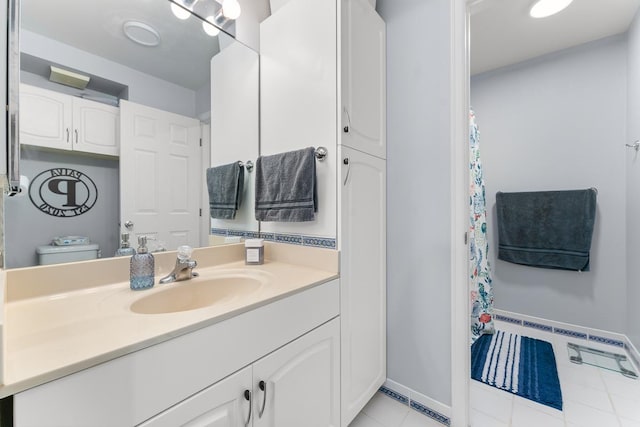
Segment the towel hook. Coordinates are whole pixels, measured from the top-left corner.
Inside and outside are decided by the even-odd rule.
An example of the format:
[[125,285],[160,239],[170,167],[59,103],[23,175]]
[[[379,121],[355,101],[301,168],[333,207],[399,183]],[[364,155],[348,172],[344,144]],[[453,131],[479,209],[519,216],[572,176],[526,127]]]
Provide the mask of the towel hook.
[[634,148],[636,152],[639,151],[640,151],[640,140],[636,140],[633,144],[625,144],[625,146],[630,148]]
[[319,146],[321,147],[317,147],[315,151],[315,156],[318,161],[323,161],[326,157],[328,155],[328,151],[326,147]]

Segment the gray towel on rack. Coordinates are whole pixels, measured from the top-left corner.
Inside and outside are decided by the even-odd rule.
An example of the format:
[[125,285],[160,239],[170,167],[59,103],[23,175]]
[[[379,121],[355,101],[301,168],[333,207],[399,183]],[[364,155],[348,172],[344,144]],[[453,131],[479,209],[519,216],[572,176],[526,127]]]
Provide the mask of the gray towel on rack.
[[591,244],[596,212],[596,189],[584,190],[496,193],[496,202],[499,239],[498,258],[513,263],[545,268],[581,271],[588,271]]
[[234,219],[237,211],[241,204],[244,185],[244,167],[240,165],[238,161],[230,164],[209,168],[206,170],[206,175],[209,197],[210,214],[211,218],[222,219]]
[[315,150],[312,146],[304,149],[268,156],[260,156],[256,161],[255,192],[255,215],[257,220],[262,221],[297,222],[314,221],[317,210],[317,191]]

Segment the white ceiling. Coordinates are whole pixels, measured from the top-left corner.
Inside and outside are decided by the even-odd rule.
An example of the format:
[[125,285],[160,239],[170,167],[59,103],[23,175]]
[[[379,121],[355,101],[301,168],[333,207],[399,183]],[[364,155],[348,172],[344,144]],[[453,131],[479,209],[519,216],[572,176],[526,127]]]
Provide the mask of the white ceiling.
[[[170,11],[170,4],[167,0],[22,0],[22,28],[103,57],[143,72],[193,90],[197,90],[208,84],[210,59],[219,51],[218,37],[210,37],[202,31],[201,21],[193,16],[184,21],[176,19]],[[160,33],[161,43],[158,47],[146,47],[136,44],[125,37],[122,25],[129,20],[137,20],[155,28]],[[210,0],[211,7],[219,8],[218,3]]]
[[626,32],[640,5],[640,0],[574,0],[569,7],[558,14],[547,18],[539,19],[530,18],[528,12],[534,0],[471,0],[471,14],[470,43],[471,51],[471,75],[476,74],[508,65],[605,37]]

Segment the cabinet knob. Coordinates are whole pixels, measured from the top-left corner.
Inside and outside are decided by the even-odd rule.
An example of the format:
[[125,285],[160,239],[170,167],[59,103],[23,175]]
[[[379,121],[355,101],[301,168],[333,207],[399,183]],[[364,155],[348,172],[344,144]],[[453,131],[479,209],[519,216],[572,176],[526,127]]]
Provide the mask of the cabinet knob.
[[132,230],[134,225],[134,223],[133,222],[129,220],[130,221],[126,221],[124,225],[127,230]]

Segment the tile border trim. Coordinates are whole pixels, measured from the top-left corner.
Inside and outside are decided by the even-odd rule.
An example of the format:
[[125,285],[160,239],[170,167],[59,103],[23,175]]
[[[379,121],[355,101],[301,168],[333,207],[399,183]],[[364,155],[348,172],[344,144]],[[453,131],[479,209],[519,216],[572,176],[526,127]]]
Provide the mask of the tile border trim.
[[392,398],[405,405],[409,405],[409,398],[400,393],[399,393],[384,386],[381,386],[378,391],[379,391],[388,396]]
[[[627,346],[628,338],[621,334],[584,327],[579,327],[566,323],[539,318],[534,318],[538,321],[531,321],[532,316],[523,315],[518,313],[509,312],[505,312],[501,310],[495,310],[494,318],[498,320],[548,332],[572,337],[600,343],[626,349],[633,352],[631,347]],[[611,338],[602,335],[610,334],[618,336],[622,339]],[[634,354],[640,361],[640,356]],[[509,313],[507,315],[500,313]],[[582,330],[575,330],[578,328]]]
[[247,238],[262,238],[268,241],[305,246],[324,248],[332,249],[336,249],[336,239],[314,236],[309,236],[297,234],[284,234],[269,232],[260,232],[245,230],[239,230],[215,228],[211,228],[211,234],[219,236],[237,236]]
[[395,400],[402,404],[406,405],[417,412],[430,418],[448,427],[452,424],[450,418],[428,407],[421,403],[411,399],[404,395],[386,386],[381,386],[378,391]]

